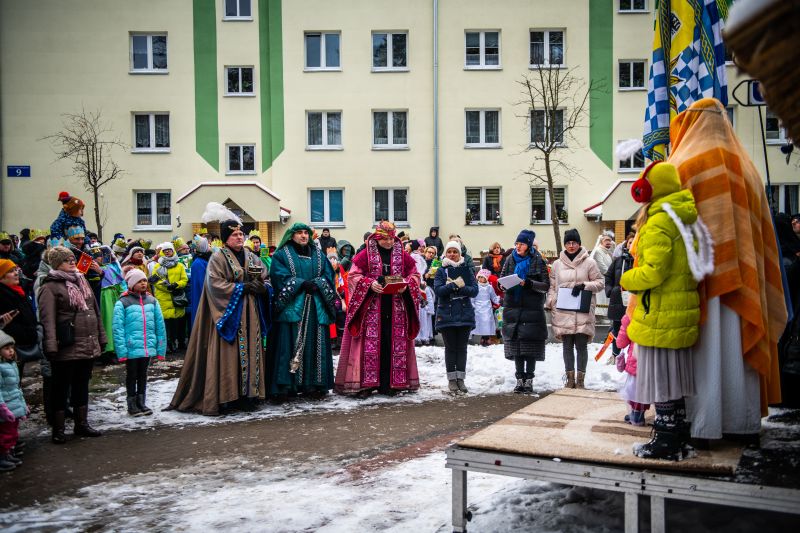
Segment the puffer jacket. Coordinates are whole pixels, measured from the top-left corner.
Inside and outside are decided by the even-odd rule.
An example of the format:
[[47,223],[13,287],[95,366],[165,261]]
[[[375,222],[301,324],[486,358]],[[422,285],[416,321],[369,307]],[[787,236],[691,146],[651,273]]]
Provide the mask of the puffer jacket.
[[621,320],[626,311],[626,307],[623,302],[622,293],[622,289],[620,285],[620,280],[623,273],[631,269],[633,265],[633,258],[625,248],[621,253],[622,254],[613,259],[611,266],[605,274],[605,294],[609,299],[608,316],[609,320],[616,321]]
[[164,321],[161,309],[158,300],[148,293],[141,294],[128,291],[122,295],[115,305],[113,315],[114,344],[117,357],[121,361],[145,357],[156,357],[163,360],[166,352],[166,333]]
[[561,252],[559,259],[553,263],[550,273],[550,285],[546,308],[551,310],[551,323],[554,336],[560,341],[564,335],[584,334],[593,337],[595,332],[595,312],[596,298],[593,294],[589,313],[556,309],[558,288],[571,288],[579,284],[584,283],[584,289],[594,293],[601,291],[604,287],[604,278],[594,260],[590,258],[586,248],[581,248],[574,259],[570,260],[565,251]]
[[[525,285],[514,287],[505,292],[503,300],[503,318],[502,335],[504,340],[537,341],[547,340],[548,334],[545,314],[543,308],[550,281],[547,272],[547,266],[544,260],[536,250],[532,250],[531,260],[525,280]],[[500,278],[514,273],[517,264],[512,252],[505,260],[501,269]]]
[[[186,312],[186,308],[177,308],[173,305],[172,298],[172,293],[166,287],[166,283],[176,283],[178,289],[185,289],[188,283],[188,277],[184,265],[179,262],[171,268],[167,269],[167,274],[166,279],[159,279],[153,284],[154,294],[160,304],[164,319],[182,318]],[[157,277],[160,266],[154,264],[153,274]]]
[[20,380],[19,371],[16,362],[10,361],[0,360],[0,404],[5,404],[8,409],[18,418],[26,416],[27,412],[26,405],[23,394],[20,388]]
[[622,287],[637,294],[637,304],[627,333],[632,341],[642,346],[677,349],[691,347],[696,343],[699,333],[700,305],[697,284],[690,269],[686,249],[679,229],[662,207],[668,202],[683,224],[692,224],[698,219],[693,194],[687,190],[678,190],[651,202],[648,212],[648,219],[640,230],[636,251],[638,266],[624,273],[621,280]]
[[13,338],[16,344],[23,346],[29,346],[38,343],[37,319],[33,308],[30,301],[27,297],[21,295],[4,284],[0,282],[0,315],[13,311],[18,311],[18,314],[5,326],[4,331]]
[[[467,326],[474,330],[475,326],[475,314],[471,299],[478,295],[477,280],[473,274],[471,266],[465,262],[458,266],[442,266],[437,270],[434,280],[434,291],[436,295],[436,328],[441,329],[452,327]],[[454,283],[447,283],[447,278],[454,279],[460,277],[464,280],[465,286],[459,289]]]
[[[99,305],[93,295],[86,299],[87,310],[77,310],[71,306],[65,281],[47,275],[43,281],[38,294],[40,321],[44,329],[44,352],[50,361],[63,361],[95,358],[101,356],[101,347],[107,343],[107,338],[100,317]],[[70,320],[74,325],[75,343],[67,347],[59,347],[56,335],[56,324]]]

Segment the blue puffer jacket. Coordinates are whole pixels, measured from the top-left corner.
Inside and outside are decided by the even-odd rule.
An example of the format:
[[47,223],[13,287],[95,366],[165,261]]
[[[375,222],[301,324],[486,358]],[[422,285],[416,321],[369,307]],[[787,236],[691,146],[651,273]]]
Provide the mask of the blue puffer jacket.
[[20,386],[20,378],[16,362],[2,360],[0,363],[0,404],[6,404],[7,408],[18,418],[26,416],[26,404]]
[[114,344],[117,357],[121,361],[128,359],[147,357],[157,357],[162,360],[166,352],[166,333],[163,315],[158,300],[148,293],[142,295],[128,291],[122,295],[115,305],[113,319]]
[[[465,262],[456,267],[450,266],[442,266],[438,268],[434,280],[434,289],[437,298],[436,311],[436,328],[441,329],[451,327],[466,326],[475,329],[475,314],[471,301],[478,293],[478,285],[472,269]],[[463,278],[465,284],[463,288],[459,288],[453,283],[448,283],[448,278],[455,279],[459,277]]]

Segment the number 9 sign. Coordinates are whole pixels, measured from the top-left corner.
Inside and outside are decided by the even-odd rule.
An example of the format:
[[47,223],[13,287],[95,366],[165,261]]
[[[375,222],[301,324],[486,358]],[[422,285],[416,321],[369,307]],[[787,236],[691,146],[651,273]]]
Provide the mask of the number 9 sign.
[[9,165],[7,168],[7,177],[31,177],[31,166],[13,166]]

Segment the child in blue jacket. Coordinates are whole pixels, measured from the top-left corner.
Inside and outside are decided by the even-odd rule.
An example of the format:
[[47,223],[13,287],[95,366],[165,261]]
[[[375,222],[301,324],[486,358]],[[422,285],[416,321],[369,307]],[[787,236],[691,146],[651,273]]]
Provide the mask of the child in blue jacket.
[[20,377],[15,355],[15,340],[0,329],[0,472],[12,470],[21,464],[19,457],[18,439],[19,435],[18,429],[19,421],[25,419],[29,412],[20,387]]
[[115,304],[113,318],[114,347],[119,361],[126,363],[126,381],[128,414],[132,416],[152,415],[152,410],[145,405],[147,370],[151,356],[163,360],[166,352],[166,333],[164,319],[157,299],[147,292],[148,286],[146,275],[140,269],[132,269],[124,276],[128,289]]

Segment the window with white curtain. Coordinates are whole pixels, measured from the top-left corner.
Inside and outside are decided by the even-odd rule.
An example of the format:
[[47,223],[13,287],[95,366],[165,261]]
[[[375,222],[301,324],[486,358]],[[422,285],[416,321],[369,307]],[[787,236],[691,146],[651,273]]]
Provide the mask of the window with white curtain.
[[327,33],[321,32],[307,32],[305,35],[305,70],[340,70],[340,33],[336,32]]
[[229,66],[225,67],[226,93],[227,96],[254,96],[254,68],[251,66]]
[[252,20],[252,11],[251,0],[223,0],[225,9],[225,15],[223,20]]
[[551,139],[557,144],[564,144],[564,110],[560,109],[556,109],[549,112],[549,113],[544,110],[532,110],[530,119],[531,125],[531,144],[550,145]]
[[166,152],[170,151],[170,138],[169,117],[169,113],[133,113],[133,152]]
[[800,207],[798,204],[798,190],[800,187],[796,184],[772,184],[767,190],[769,203],[774,213],[784,213],[791,216],[800,212]]
[[342,115],[341,111],[307,111],[307,149],[342,149]]
[[501,188],[497,187],[469,187],[465,189],[466,203],[466,224],[476,225],[477,224],[499,224],[502,222],[501,215]]
[[135,210],[136,216],[135,225],[136,229],[160,230],[162,229],[171,230],[171,193],[168,191],[135,191]]
[[[552,209],[549,192],[546,187],[531,187],[531,224],[548,224],[552,223]],[[559,223],[568,223],[567,204],[567,189],[564,187],[553,187],[553,195]]]
[[315,225],[323,225],[342,227],[344,226],[344,208],[343,201],[344,189],[325,188],[309,189],[309,210],[311,223]]
[[255,144],[234,145],[227,145],[227,174],[256,174],[255,157]]
[[408,70],[407,55],[407,50],[408,36],[407,32],[372,32],[373,71],[404,71]]
[[500,110],[484,109],[479,110],[465,110],[465,146],[471,148],[483,148],[481,147],[495,148],[500,147],[500,124],[499,120]]
[[470,69],[496,69],[500,68],[500,31],[467,31],[465,34],[465,68]]
[[550,66],[565,66],[565,30],[555,30],[535,29],[530,31],[530,54],[529,63],[531,67]]
[[374,189],[374,214],[373,221],[377,223],[384,220],[387,220],[399,225],[407,225],[409,220],[408,209],[408,188],[388,188],[386,189]]
[[167,73],[167,34],[154,34],[130,33],[130,73]]
[[399,111],[373,111],[373,148],[377,149],[398,148],[408,148],[407,127],[407,118],[408,114],[406,110]]

